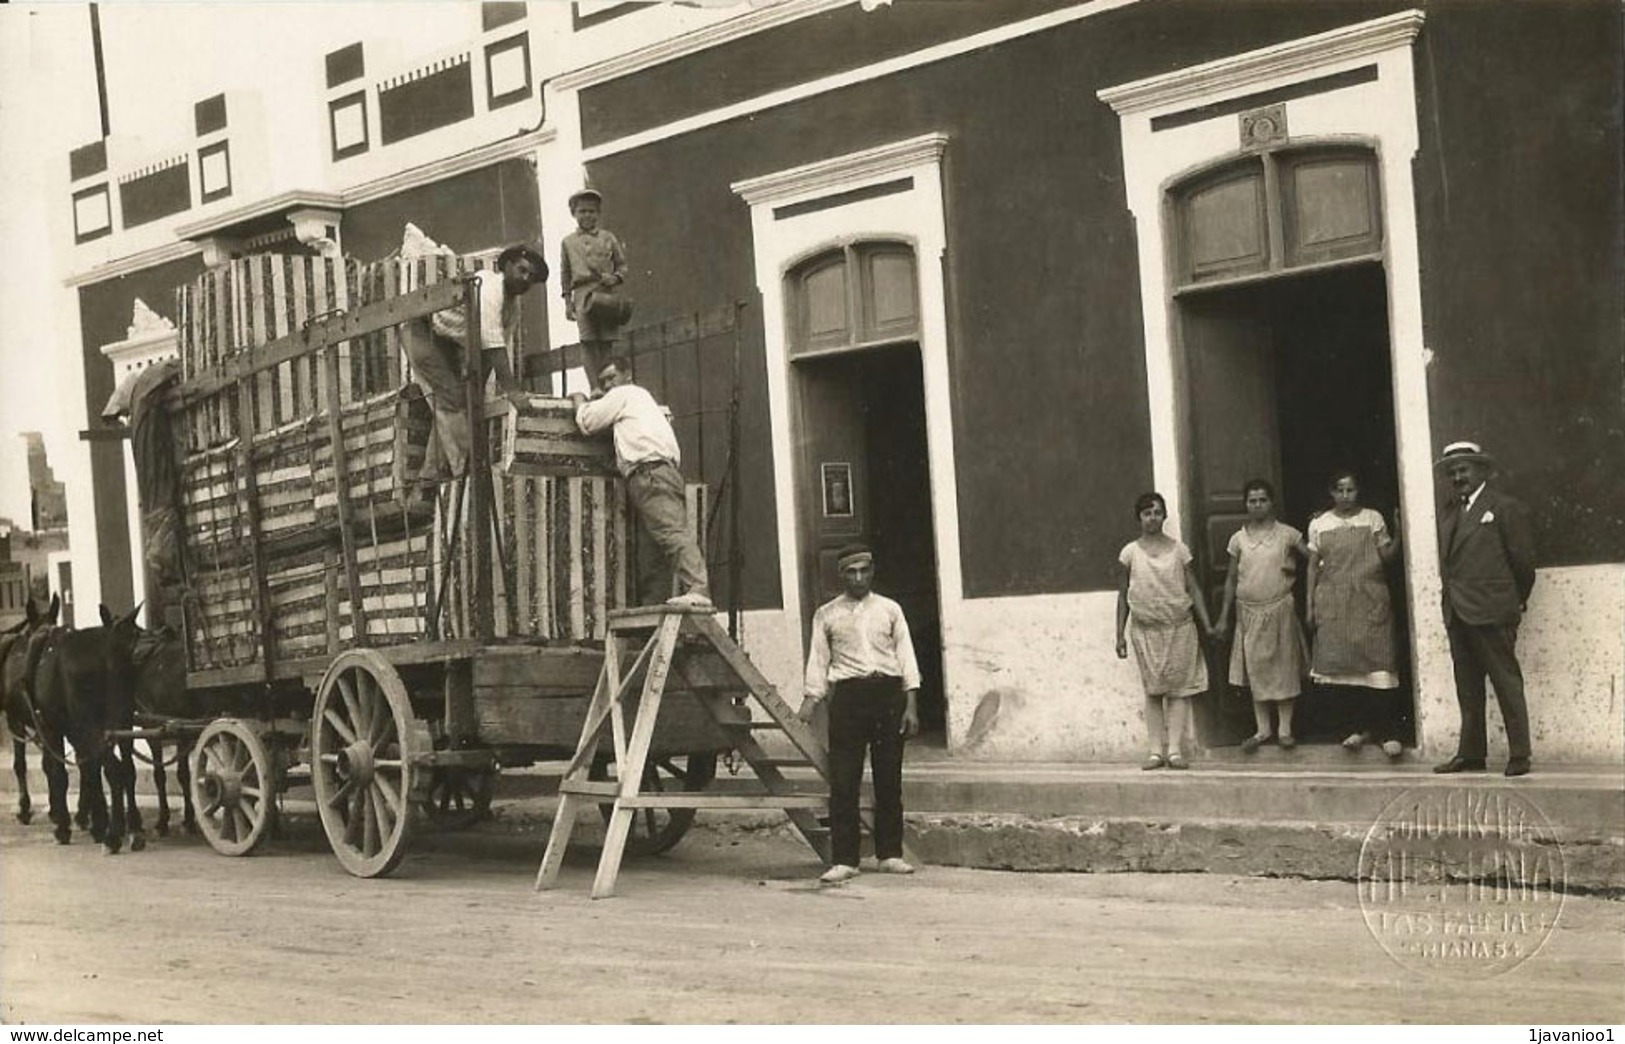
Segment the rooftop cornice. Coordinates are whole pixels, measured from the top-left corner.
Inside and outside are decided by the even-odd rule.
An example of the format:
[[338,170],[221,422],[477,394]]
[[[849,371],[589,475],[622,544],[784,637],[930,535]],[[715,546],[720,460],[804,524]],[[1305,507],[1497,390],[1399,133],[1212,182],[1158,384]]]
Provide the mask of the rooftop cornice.
[[949,140],[945,133],[932,133],[791,169],[733,183],[730,188],[750,205],[771,204],[824,190],[848,187],[855,182],[872,179],[899,172],[930,162],[939,162]]
[[1287,79],[1299,74],[1321,70],[1330,63],[1355,60],[1411,43],[1423,27],[1424,12],[1414,9],[1356,24],[1099,91],[1096,95],[1122,116],[1199,101],[1212,101],[1215,96],[1243,92],[1264,82]]
[[612,80],[745,37],[754,33],[844,6],[853,0],[782,0],[782,2],[754,9],[735,17],[561,74],[552,79],[552,87],[562,91],[579,90]]
[[342,194],[320,190],[294,189],[175,227],[175,234],[182,239],[199,239],[262,217],[305,208],[335,208],[343,205],[344,200]]

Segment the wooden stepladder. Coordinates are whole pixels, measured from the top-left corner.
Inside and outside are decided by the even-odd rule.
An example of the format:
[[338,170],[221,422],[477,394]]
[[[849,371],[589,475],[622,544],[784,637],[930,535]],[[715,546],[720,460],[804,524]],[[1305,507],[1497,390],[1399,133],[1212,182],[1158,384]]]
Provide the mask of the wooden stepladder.
[[[828,754],[815,731],[803,722],[709,613],[664,605],[611,612],[604,664],[587,712],[578,747],[561,781],[559,805],[536,881],[537,890],[554,886],[578,813],[585,804],[614,803],[591,895],[594,899],[612,896],[633,818],[639,810],[654,808],[784,809],[795,827],[820,856],[828,859],[828,832],[818,823],[818,813],[827,808]],[[698,654],[724,665],[739,686],[692,686],[695,696],[754,771],[760,786],[751,792],[646,792],[641,789],[655,726],[668,678],[678,660]],[[587,778],[605,723],[611,726],[617,781],[600,783]],[[827,786],[817,794],[796,790],[779,769],[787,764],[814,767]],[[800,759],[771,758],[754,736],[759,730],[782,731],[800,753]],[[643,639],[642,650],[623,674],[621,640]],[[764,709],[768,720],[755,720],[733,698],[742,691]],[[642,683],[635,716],[629,732],[622,709],[641,676]]]

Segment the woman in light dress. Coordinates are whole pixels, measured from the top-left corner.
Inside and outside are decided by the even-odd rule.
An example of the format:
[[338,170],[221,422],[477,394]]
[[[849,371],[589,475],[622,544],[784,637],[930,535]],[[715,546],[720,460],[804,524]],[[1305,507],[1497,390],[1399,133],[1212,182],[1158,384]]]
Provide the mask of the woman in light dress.
[[1126,660],[1131,640],[1145,693],[1145,712],[1150,752],[1143,769],[1185,769],[1190,766],[1181,748],[1190,714],[1190,698],[1208,689],[1208,678],[1199,636],[1212,630],[1191,563],[1192,556],[1186,545],[1162,532],[1168,514],[1164,497],[1154,492],[1141,495],[1134,504],[1141,534],[1121,550],[1118,561],[1122,567],[1116,621],[1116,655]]

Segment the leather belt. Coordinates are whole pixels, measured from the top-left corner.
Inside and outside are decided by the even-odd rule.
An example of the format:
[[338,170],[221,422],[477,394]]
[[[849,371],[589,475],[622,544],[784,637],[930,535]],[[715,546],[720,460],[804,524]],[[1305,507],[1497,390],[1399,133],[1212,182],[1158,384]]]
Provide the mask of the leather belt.
[[672,463],[664,458],[650,458],[645,460],[637,462],[630,467],[626,473],[626,477],[629,478],[635,475],[663,464]]

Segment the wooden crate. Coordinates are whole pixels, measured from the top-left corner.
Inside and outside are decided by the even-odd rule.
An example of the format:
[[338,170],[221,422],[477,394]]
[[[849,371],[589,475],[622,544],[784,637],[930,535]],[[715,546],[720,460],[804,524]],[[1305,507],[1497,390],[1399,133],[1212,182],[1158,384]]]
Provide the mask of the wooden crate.
[[[428,606],[433,558],[430,543],[432,533],[426,529],[420,532],[378,542],[366,541],[358,543],[356,552],[358,576],[365,627],[366,644],[375,646],[398,644],[427,637]],[[346,580],[341,574],[337,582],[337,635],[340,645],[347,648],[355,642],[358,631]]]
[[244,666],[261,660],[259,623],[254,607],[254,587],[251,569],[245,566],[192,571],[183,603],[189,668],[194,671]]
[[[325,422],[303,421],[257,437],[252,442],[253,464],[259,504],[261,541],[284,539],[311,532],[321,523],[316,509],[314,467],[316,448],[328,441]],[[239,486],[243,504],[240,513],[243,523],[242,539],[249,542],[246,477],[239,464]]]
[[[356,262],[302,255],[263,254],[237,259],[211,269],[176,291],[177,332],[183,379],[189,380],[214,372],[241,353],[297,331],[319,315],[350,307]],[[310,356],[282,364],[255,377],[250,385],[249,414],[256,431],[266,431],[311,415],[326,401],[326,377],[318,358]],[[189,411],[185,428],[191,449],[212,447],[238,435],[234,390],[207,399]],[[350,399],[350,370],[341,369],[342,398]]]
[[504,471],[516,475],[539,476],[612,476],[617,473],[612,436],[607,432],[592,436],[584,435],[575,424],[575,405],[569,400],[534,395],[523,406],[508,402],[496,422],[501,426],[492,460]]
[[278,660],[305,658],[337,653],[337,616],[342,575],[335,551],[323,548],[273,560],[267,564],[267,583],[274,654]]
[[211,569],[245,562],[249,551],[241,538],[246,529],[241,516],[242,504],[237,471],[238,445],[234,442],[214,449],[190,454],[184,458],[181,466],[182,536],[187,560],[196,568]]
[[[346,407],[340,413],[346,453],[347,488],[355,525],[395,532],[410,527],[427,527],[432,513],[412,480],[421,469],[432,426],[432,412],[426,402],[395,390]],[[312,442],[312,464],[314,476],[314,509],[319,523],[328,527],[339,523],[339,487],[335,470],[332,444],[324,416],[319,437]]]

